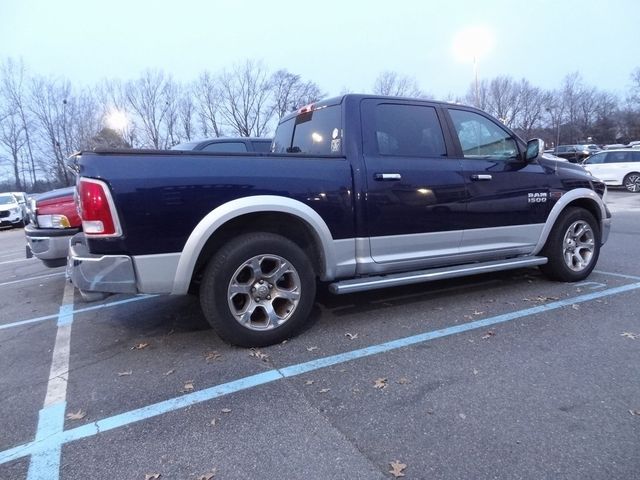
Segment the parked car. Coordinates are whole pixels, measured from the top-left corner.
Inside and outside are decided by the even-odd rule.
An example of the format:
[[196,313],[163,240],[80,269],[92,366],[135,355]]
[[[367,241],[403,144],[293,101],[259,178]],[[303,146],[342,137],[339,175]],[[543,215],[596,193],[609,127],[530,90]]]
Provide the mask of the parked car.
[[584,161],[583,166],[594,176],[600,179],[609,186],[622,186],[630,192],[640,193],[640,151],[637,149],[618,149],[602,151],[588,158]]
[[559,145],[554,149],[553,154],[559,157],[564,158],[568,160],[573,163],[578,163],[594,153],[594,152],[585,145]]
[[195,151],[218,152],[261,152],[265,153],[270,151],[272,139],[268,138],[254,137],[219,137],[210,139],[182,143],[174,146],[170,150],[190,150]]
[[224,340],[244,347],[278,343],[302,329],[313,307],[317,280],[329,283],[330,292],[340,294],[538,265],[548,277],[563,281],[585,280],[596,264],[601,246],[608,238],[611,216],[603,200],[606,186],[578,165],[543,158],[544,142],[536,138],[525,143],[498,120],[475,108],[426,100],[351,94],[307,106],[280,119],[270,154],[145,151],[84,152],[70,158],[70,167],[76,171],[79,204],[84,232],[71,238],[68,267],[71,280],[80,291],[182,294],[197,290],[205,317]]
[[24,226],[25,220],[25,215],[23,207],[14,193],[10,192],[0,193],[0,227],[20,227]]
[[75,187],[54,190],[40,195],[33,201],[30,208],[30,222],[25,228],[25,235],[27,243],[26,250],[27,259],[33,256],[39,259],[48,267],[57,267],[65,265],[68,252],[69,241],[71,237],[81,231],[81,220],[78,214],[74,197]]
[[24,192],[11,192],[16,198],[21,208],[23,217],[23,224],[27,224],[29,220],[28,213],[28,195]]

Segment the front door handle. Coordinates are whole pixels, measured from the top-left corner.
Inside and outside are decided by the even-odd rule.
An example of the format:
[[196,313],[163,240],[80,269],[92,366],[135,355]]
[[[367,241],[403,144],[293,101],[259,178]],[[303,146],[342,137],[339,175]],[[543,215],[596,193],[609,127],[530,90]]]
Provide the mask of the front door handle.
[[476,181],[487,181],[492,180],[492,175],[488,174],[475,174],[471,175],[471,180]]
[[402,178],[400,173],[375,173],[373,178],[377,181],[397,181],[402,179],[400,178]]

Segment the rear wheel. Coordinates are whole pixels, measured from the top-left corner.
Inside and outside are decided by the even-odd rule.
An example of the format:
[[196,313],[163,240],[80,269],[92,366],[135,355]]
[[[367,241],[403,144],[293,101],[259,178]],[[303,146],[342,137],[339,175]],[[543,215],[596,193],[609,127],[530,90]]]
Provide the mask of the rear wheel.
[[623,185],[627,191],[635,193],[640,193],[640,173],[633,172],[626,175],[623,181]]
[[600,249],[600,230],[597,222],[591,213],[581,208],[569,207],[558,220],[551,231],[541,255],[548,257],[548,263],[539,267],[544,274],[553,279],[568,282],[581,281],[589,275],[596,265]]
[[200,289],[200,300],[205,317],[221,338],[235,345],[253,347],[268,345],[280,342],[295,334],[306,322],[313,306],[316,286],[313,268],[308,258],[299,246],[282,236],[269,233],[251,233],[236,237],[218,251],[210,261],[204,273]]

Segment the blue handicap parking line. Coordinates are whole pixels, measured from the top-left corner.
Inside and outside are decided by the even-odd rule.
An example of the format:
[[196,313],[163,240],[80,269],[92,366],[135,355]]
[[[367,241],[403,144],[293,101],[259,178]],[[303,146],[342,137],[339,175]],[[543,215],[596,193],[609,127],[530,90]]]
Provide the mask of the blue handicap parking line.
[[466,323],[398,339],[347,352],[260,373],[170,399],[103,419],[78,427],[52,434],[44,438],[38,438],[34,441],[0,452],[0,465],[30,455],[35,455],[58,448],[67,443],[94,436],[102,432],[108,431],[214,399],[286,378],[293,377],[335,365],[461,333],[479,329],[554,310],[569,306],[640,289],[640,282],[621,286],[582,295]]

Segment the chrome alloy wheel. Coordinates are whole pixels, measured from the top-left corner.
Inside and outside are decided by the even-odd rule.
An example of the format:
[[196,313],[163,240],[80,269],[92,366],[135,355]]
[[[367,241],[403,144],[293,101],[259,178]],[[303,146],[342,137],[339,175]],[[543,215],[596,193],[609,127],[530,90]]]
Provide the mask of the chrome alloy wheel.
[[624,180],[624,186],[628,191],[636,193],[640,192],[640,174],[633,173],[628,175]]
[[582,220],[578,220],[570,225],[564,236],[563,247],[563,255],[566,265],[572,270],[576,272],[580,272],[589,266],[595,250],[595,235],[590,225],[586,222]]
[[235,319],[243,326],[252,330],[268,330],[276,328],[283,324],[292,316],[300,300],[301,281],[297,271],[286,259],[277,255],[266,254],[252,257],[241,265],[232,276],[228,286],[227,295],[230,310]]

